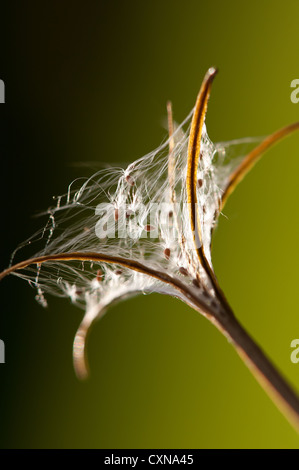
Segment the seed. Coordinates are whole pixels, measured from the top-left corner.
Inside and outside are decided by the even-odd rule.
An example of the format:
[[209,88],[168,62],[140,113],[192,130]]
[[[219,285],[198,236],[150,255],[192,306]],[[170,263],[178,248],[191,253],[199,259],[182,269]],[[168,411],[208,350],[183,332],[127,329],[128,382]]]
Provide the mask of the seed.
[[197,181],[198,185],[198,187],[201,188],[203,184],[203,180],[202,179],[198,179],[198,183]]
[[145,225],[144,228],[145,231],[148,232],[152,231],[156,228],[151,225]]
[[169,211],[169,217],[172,218],[173,216],[173,211]]
[[126,217],[127,219],[134,215],[135,214],[134,211],[130,210],[127,210],[126,213]]
[[180,267],[179,270],[180,273],[185,276],[189,276],[189,274],[186,268],[182,267]]
[[135,182],[133,178],[128,174],[126,177],[126,179],[127,183],[131,186],[134,186],[135,184]]
[[119,269],[115,271],[116,276],[117,275],[121,275],[123,272],[123,271]]
[[114,217],[115,221],[118,221],[119,217],[119,211],[120,210],[116,209],[114,211]]
[[96,280],[99,282],[101,282],[103,277],[103,273],[101,269],[100,268],[97,272]]
[[171,250],[169,248],[165,248],[164,253],[165,258],[168,260],[170,258]]
[[193,279],[192,282],[195,287],[200,288],[200,285],[198,279]]

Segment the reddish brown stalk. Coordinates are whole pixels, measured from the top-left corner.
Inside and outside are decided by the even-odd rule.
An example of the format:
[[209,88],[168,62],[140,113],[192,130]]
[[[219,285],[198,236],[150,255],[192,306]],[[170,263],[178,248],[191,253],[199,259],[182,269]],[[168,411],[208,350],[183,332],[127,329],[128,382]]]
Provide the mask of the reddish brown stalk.
[[240,164],[231,175],[228,182],[221,199],[221,204],[220,211],[223,208],[228,198],[238,184],[258,161],[268,149],[283,139],[290,134],[299,129],[299,122],[297,122],[280,129],[266,138],[244,158]]
[[[273,400],[295,428],[299,431],[299,399],[291,388],[260,348],[248,334],[233,315],[225,310],[215,310],[212,306],[205,302],[196,294],[196,290],[190,288],[178,279],[174,278],[166,273],[157,271],[139,262],[122,258],[98,253],[88,252],[73,252],[71,253],[62,253],[54,255],[48,255],[32,258],[14,265],[0,273],[0,281],[6,276],[18,270],[23,269],[33,264],[42,264],[46,262],[73,261],[84,261],[103,262],[117,265],[143,273],[152,277],[173,287],[182,295],[187,304],[205,316],[232,342],[240,356],[256,377],[260,384]],[[79,333],[78,340],[82,339],[84,342],[85,338],[80,338],[80,328],[77,333]],[[78,350],[79,355],[82,359],[82,351]],[[84,375],[84,368],[78,371]],[[82,345],[78,344],[80,349]]]
[[[240,356],[256,377],[262,386],[293,425],[299,430],[299,400],[297,396],[271,363],[260,348],[256,344],[236,319],[219,285],[216,277],[205,255],[203,246],[201,229],[197,203],[197,181],[198,167],[201,149],[202,132],[212,83],[216,74],[216,69],[210,69],[207,73],[202,84],[197,100],[192,120],[188,149],[187,176],[186,187],[189,206],[190,224],[198,257],[211,282],[218,299],[225,310],[225,315],[217,315],[212,317],[212,321],[233,343]],[[273,144],[298,128],[299,124],[297,123],[281,130],[269,137],[252,152],[246,158],[233,174],[224,196],[224,202],[236,185],[264,152]]]
[[298,396],[291,387],[286,380],[274,366],[263,351],[246,331],[236,318],[230,315],[229,318],[222,318],[213,322],[217,327],[233,344],[238,354],[264,390],[299,434],[299,400]]
[[187,174],[186,182],[187,200],[189,208],[190,226],[193,236],[194,243],[197,255],[201,264],[209,278],[215,292],[216,296],[225,309],[232,314],[231,308],[229,304],[205,255],[202,240],[202,234],[198,210],[197,189],[197,181],[198,167],[201,149],[202,132],[206,114],[212,83],[217,73],[216,69],[212,68],[206,73],[198,95],[192,119],[188,147]]
[[197,98],[195,108],[192,119],[188,147],[187,174],[186,182],[187,200],[189,207],[190,223],[195,243],[200,245],[197,249],[201,262],[204,256],[202,244],[202,236],[200,223],[197,211],[197,174],[201,147],[202,131],[206,114],[208,101],[210,94],[212,83],[218,70],[211,68],[207,73],[204,79]]
[[10,274],[34,264],[40,265],[46,262],[61,261],[76,261],[103,262],[121,266],[147,275],[172,286],[172,287],[178,291],[191,303],[196,300],[196,306],[202,311],[200,312],[208,316],[212,315],[211,309],[207,303],[196,297],[186,285],[178,279],[171,276],[164,272],[156,270],[137,261],[115,256],[92,252],[72,252],[68,253],[61,253],[36,257],[23,261],[12,266],[0,273],[0,281],[5,277]]

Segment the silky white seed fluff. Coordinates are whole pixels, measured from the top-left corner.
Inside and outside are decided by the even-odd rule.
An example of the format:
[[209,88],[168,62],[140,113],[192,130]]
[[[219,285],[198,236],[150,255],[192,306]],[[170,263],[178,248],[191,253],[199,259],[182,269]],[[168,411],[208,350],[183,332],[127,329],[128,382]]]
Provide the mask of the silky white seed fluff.
[[[79,179],[71,183],[66,194],[56,198],[57,205],[47,210],[47,222],[43,229],[20,245],[13,255],[12,260],[17,252],[28,245],[35,246],[44,245],[31,256],[38,256],[72,252],[93,252],[135,260],[157,271],[166,273],[176,278],[206,300],[207,292],[211,302],[215,297],[210,282],[197,257],[191,231],[186,189],[188,139],[193,109],[181,125],[176,125],[173,137],[174,143],[172,154],[173,170],[170,178],[168,173],[169,159],[169,139],[153,151],[132,163],[126,168],[111,168],[99,171],[83,182]],[[68,297],[74,304],[85,309],[85,315],[82,324],[89,325],[104,313],[109,304],[123,298],[140,293],[159,292],[177,297],[181,296],[175,289],[147,275],[122,267],[105,263],[74,262],[58,262],[50,261],[37,266],[31,266],[16,274],[37,288],[37,300],[46,307],[46,294]],[[211,265],[211,234],[219,212],[219,202],[230,175],[248,149],[257,139],[246,139],[216,144],[211,143],[204,125],[201,143],[201,155],[198,168],[197,207],[202,235],[202,243],[206,258]],[[195,276],[200,272],[200,287]],[[103,273],[97,280],[97,270]]]

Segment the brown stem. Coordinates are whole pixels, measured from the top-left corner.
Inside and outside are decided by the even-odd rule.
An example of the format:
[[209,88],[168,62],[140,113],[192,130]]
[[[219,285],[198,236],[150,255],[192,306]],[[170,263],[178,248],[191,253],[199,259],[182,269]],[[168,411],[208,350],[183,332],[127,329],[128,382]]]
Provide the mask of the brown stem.
[[234,316],[229,316],[224,321],[220,319],[216,322],[216,326],[222,331],[225,336],[233,342],[236,350],[245,364],[246,364],[262,387],[280,410],[299,433],[299,398],[289,385],[285,379],[273,365],[262,350],[245,330]]
[[189,206],[190,226],[196,251],[198,258],[212,285],[216,296],[227,312],[232,314],[231,308],[219,284],[215,274],[206,257],[202,241],[202,232],[200,223],[200,219],[198,211],[197,188],[197,182],[198,166],[200,157],[201,147],[202,132],[206,114],[208,102],[213,81],[217,73],[217,69],[210,68],[206,74],[197,97],[195,108],[192,119],[188,145],[187,174],[186,183],[187,201]]
[[277,143],[290,134],[299,129],[299,122],[297,122],[280,129],[267,137],[245,157],[240,164],[231,175],[222,196],[221,201],[221,206],[218,211],[222,210],[228,198],[238,184],[268,149]]
[[188,145],[187,172],[186,184],[187,200],[189,206],[189,210],[191,230],[193,234],[195,243],[197,245],[199,241],[200,247],[198,253],[200,261],[202,261],[203,252],[202,245],[202,233],[199,218],[197,212],[198,208],[197,201],[197,176],[201,147],[202,131],[206,114],[212,83],[218,70],[212,68],[208,70],[205,76],[198,95],[192,119]]
[[299,431],[299,399],[280,373],[273,365],[262,350],[249,335],[240,324],[232,313],[225,310],[215,310],[196,295],[195,290],[191,289],[179,280],[163,272],[159,272],[136,261],[97,253],[86,253],[75,252],[71,253],[63,253],[55,255],[49,255],[32,258],[17,264],[0,273],[0,280],[17,270],[22,269],[32,264],[39,264],[52,261],[71,261],[75,260],[84,261],[105,262],[119,265],[144,273],[172,286],[182,294],[187,304],[207,317],[233,344],[238,353],[244,362],[250,369],[263,388],[294,427]]
[[113,256],[101,253],[91,252],[71,252],[67,253],[62,253],[40,256],[28,259],[12,266],[0,273],[0,281],[8,275],[34,264],[40,265],[46,262],[67,261],[77,261],[100,262],[108,263],[118,265],[147,275],[173,287],[183,295],[189,305],[194,307],[193,302],[201,312],[205,316],[209,317],[215,313],[211,308],[208,303],[194,295],[193,291],[188,288],[188,286],[177,278],[172,277],[165,272],[159,271],[132,259],[126,259],[121,257]]

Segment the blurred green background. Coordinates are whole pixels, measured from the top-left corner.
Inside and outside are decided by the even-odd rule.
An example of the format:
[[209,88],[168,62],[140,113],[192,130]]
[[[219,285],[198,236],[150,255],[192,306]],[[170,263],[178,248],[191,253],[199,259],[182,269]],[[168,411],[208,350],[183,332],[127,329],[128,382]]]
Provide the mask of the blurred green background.
[[[298,28],[299,6],[298,1],[253,1],[241,4],[236,1],[161,1],[140,2],[127,0],[86,2],[1,2],[0,78],[6,83],[6,104],[0,107],[1,129],[1,268],[7,266],[13,249],[44,223],[30,216],[52,204],[52,196],[64,193],[70,180],[82,175],[86,176],[105,163],[129,162],[158,146],[166,135],[162,125],[166,115],[166,100],[172,99],[176,121],[180,122],[192,108],[203,76],[208,67],[216,64],[220,71],[213,88],[207,119],[208,132],[213,142],[266,134],[299,119],[299,106],[290,101],[290,82],[298,77]],[[90,381],[81,384],[76,378],[72,366],[72,340],[83,313],[66,301],[48,297],[49,309],[42,309],[34,300],[35,290],[12,276],[1,283],[0,337],[6,344],[6,365],[0,365],[0,447],[162,448],[299,448],[299,438],[260,387],[229,344],[208,321],[178,301],[158,295],[141,296],[114,307],[93,329],[88,348],[91,370]],[[231,197],[215,235],[213,257],[216,273],[237,316],[297,390],[299,386],[299,365],[290,361],[290,340],[299,337],[298,293],[298,208],[299,134],[288,138],[269,152]]]

